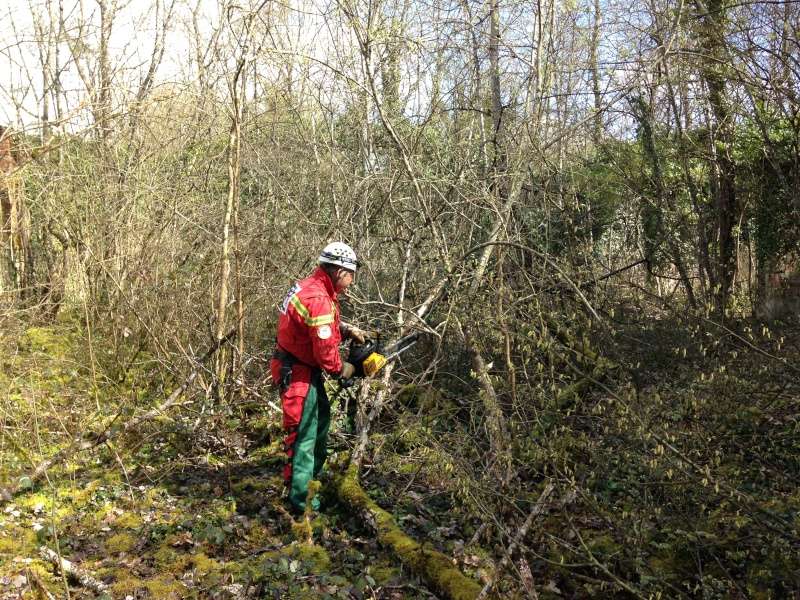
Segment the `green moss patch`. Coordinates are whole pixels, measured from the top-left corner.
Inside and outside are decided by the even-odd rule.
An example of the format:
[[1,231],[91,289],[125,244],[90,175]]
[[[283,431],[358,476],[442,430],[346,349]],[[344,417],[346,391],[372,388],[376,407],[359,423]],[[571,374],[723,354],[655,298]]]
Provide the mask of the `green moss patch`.
[[120,533],[113,535],[106,541],[105,545],[108,552],[112,554],[127,553],[134,549],[137,543],[137,539],[132,535],[128,533]]

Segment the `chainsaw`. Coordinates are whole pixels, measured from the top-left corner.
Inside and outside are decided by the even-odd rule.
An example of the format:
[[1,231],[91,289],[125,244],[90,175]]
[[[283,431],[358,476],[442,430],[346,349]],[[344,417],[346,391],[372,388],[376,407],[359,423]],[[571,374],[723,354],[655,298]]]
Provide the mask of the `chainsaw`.
[[351,343],[348,361],[355,366],[355,377],[372,377],[381,370],[384,366],[417,343],[420,336],[419,331],[403,337],[391,344],[386,349],[381,349],[379,340],[368,340],[361,344]]

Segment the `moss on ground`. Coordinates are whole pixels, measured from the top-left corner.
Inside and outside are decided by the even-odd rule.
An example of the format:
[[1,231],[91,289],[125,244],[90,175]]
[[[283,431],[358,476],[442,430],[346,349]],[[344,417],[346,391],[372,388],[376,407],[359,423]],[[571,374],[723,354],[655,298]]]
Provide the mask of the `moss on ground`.
[[[107,583],[113,598],[177,598],[218,596],[228,583],[255,582],[273,596],[290,599],[323,597],[331,589],[344,591],[361,589],[363,575],[376,560],[383,566],[372,571],[375,581],[403,585],[402,571],[391,566],[390,557],[374,546],[373,554],[348,554],[353,546],[348,534],[333,524],[337,519],[309,518],[299,541],[293,541],[291,527],[282,515],[281,439],[274,415],[262,415],[257,434],[269,437],[240,461],[221,456],[214,464],[200,462],[193,455],[176,455],[158,434],[159,428],[172,429],[174,418],[153,427],[154,435],[116,438],[113,451],[104,446],[68,458],[48,471],[48,477],[16,495],[13,504],[0,505],[0,523],[0,573],[22,572],[25,567],[36,570],[53,596],[64,597],[63,579],[37,556],[40,544],[53,546],[55,526],[61,553]],[[129,417],[130,407],[119,402],[146,402],[130,378],[116,382],[97,364],[97,388],[85,356],[85,342],[73,323],[27,329],[14,339],[0,332],[0,401],[23,423],[36,418],[40,429],[36,445],[22,435],[0,445],[0,485],[27,475],[32,464],[63,449],[77,432],[93,430],[114,419],[117,425]],[[187,461],[180,467],[181,477],[176,474],[176,459]],[[73,586],[72,597],[80,597],[85,591]],[[413,591],[408,598],[427,597],[427,593]],[[97,352],[102,353],[102,339],[94,338]],[[307,541],[324,539],[324,546]],[[0,582],[0,598],[7,591]]]
[[106,549],[109,553],[113,554],[128,553],[136,547],[137,542],[137,538],[128,533],[117,533],[108,538],[105,543]]
[[372,566],[367,569],[367,573],[373,577],[377,584],[381,586],[392,585],[402,577],[401,570],[397,567],[385,565],[380,565],[376,566]]
[[114,527],[124,529],[137,530],[141,528],[143,524],[143,519],[132,511],[127,511],[117,517],[114,523]]
[[146,581],[145,586],[152,598],[168,600],[178,600],[186,596],[186,586],[177,581],[173,578],[167,575],[162,575]]
[[78,334],[76,330],[59,327],[28,327],[19,340],[19,347],[30,352],[45,354],[52,359],[62,359],[71,355],[77,342]]
[[16,528],[6,531],[4,527],[3,529],[0,529],[0,557],[14,555],[20,550],[25,548],[20,548],[20,542],[14,534]]
[[114,598],[124,598],[128,596],[136,597],[137,593],[141,590],[145,589],[145,581],[139,578],[129,575],[124,575],[116,578],[110,586],[111,593]]

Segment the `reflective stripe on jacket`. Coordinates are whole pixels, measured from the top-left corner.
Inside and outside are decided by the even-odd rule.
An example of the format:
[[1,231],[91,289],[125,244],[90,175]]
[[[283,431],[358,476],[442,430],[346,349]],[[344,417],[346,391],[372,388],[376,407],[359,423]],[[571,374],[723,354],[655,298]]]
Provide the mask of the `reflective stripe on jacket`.
[[297,282],[288,292],[280,308],[277,337],[279,347],[290,353],[301,362],[313,367],[318,367],[331,374],[338,374],[343,367],[338,347],[341,341],[340,324],[340,312],[336,293],[329,275],[319,266],[310,276]]

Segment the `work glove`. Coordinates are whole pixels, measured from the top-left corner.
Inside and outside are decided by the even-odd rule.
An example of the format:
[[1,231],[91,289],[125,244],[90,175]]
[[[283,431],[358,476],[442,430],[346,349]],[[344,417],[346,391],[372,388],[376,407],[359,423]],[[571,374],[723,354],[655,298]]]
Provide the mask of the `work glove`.
[[355,368],[353,364],[347,362],[343,362],[342,369],[339,375],[339,379],[344,380],[351,379],[355,372]]
[[371,333],[363,330],[353,325],[348,325],[348,337],[356,341],[361,344],[365,343],[366,340],[371,337]]

